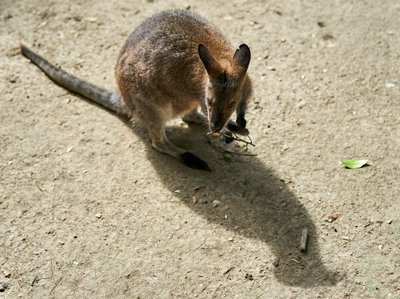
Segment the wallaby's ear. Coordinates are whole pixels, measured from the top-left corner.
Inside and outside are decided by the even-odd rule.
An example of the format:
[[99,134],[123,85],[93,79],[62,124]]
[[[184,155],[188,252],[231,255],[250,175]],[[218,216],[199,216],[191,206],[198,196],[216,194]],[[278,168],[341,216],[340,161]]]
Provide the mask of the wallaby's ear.
[[198,49],[198,53],[201,60],[204,65],[206,70],[210,77],[211,76],[215,76],[219,73],[221,68],[219,63],[218,62],[211,54],[208,50],[203,44],[199,44]]
[[237,50],[236,51],[233,58],[234,63],[239,66],[245,71],[246,71],[250,62],[251,57],[251,53],[249,47],[245,44],[241,44]]

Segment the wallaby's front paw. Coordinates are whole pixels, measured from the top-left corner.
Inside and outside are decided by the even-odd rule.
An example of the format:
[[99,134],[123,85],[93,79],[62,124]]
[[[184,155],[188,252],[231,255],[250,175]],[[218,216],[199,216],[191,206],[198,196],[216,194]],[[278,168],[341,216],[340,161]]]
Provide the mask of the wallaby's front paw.
[[238,118],[236,122],[231,120],[228,121],[227,126],[228,129],[233,132],[238,132],[244,130],[246,126],[247,121],[243,118],[240,118],[239,120]]
[[227,129],[232,132],[236,132],[240,130],[239,126],[235,121],[229,120],[227,124]]
[[246,120],[243,118],[238,120],[235,122],[231,120],[229,120],[226,126],[227,129],[231,132],[238,133],[236,134],[243,135],[248,135],[249,133],[249,131],[245,128],[246,126]]
[[236,122],[238,126],[238,130],[242,130],[246,128],[247,122],[244,117],[238,117],[236,120]]
[[187,166],[191,168],[202,170],[210,171],[211,173],[211,170],[206,162],[199,158],[193,154],[189,152],[186,152],[180,155],[182,163]]

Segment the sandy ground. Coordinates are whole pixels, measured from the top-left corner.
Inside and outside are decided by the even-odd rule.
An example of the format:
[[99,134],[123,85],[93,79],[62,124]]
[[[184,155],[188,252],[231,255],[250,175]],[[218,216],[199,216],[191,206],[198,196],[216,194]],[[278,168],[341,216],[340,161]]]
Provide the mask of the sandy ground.
[[[87,1],[1,0],[0,5],[0,189],[0,298],[400,298],[400,183],[400,1],[394,1],[184,1]],[[213,173],[191,170],[152,150],[145,133],[138,127],[131,127],[116,116],[69,93],[57,86],[18,53],[18,43],[22,41],[64,69],[110,89],[115,89],[113,69],[120,47],[131,31],[147,16],[167,8],[184,8],[198,11],[220,27],[235,45],[245,42],[252,48],[251,73],[256,91],[248,112],[248,127],[256,147],[250,150],[256,157],[226,155],[204,138],[204,132],[186,127],[178,119],[168,132],[174,142],[191,150],[209,162]],[[355,170],[344,169],[339,162],[345,158],[366,158],[371,166]],[[309,233],[308,251],[302,254],[298,248],[301,232],[305,227]]]

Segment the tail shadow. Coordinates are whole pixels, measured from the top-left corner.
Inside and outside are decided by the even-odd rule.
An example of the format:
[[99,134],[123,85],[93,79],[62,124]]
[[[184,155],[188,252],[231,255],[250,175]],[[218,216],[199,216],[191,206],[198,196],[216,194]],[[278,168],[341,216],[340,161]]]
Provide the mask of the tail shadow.
[[[211,222],[217,223],[230,230],[250,238],[258,239],[268,244],[275,256],[271,264],[277,279],[283,284],[293,286],[309,287],[335,285],[337,281],[337,274],[328,271],[321,261],[316,228],[308,212],[280,178],[257,157],[246,157],[236,156],[233,162],[224,161],[222,153],[208,143],[206,139],[200,135],[205,133],[199,128],[187,128],[171,127],[167,133],[172,142],[191,151],[207,162],[213,171],[209,172],[190,169],[173,159],[154,150],[148,150],[148,158],[157,172],[162,183],[172,192],[179,189],[180,193],[173,193],[180,197],[182,203],[191,208],[195,213]],[[302,253],[299,249],[301,232],[304,228],[308,229],[308,236],[307,253]],[[133,129],[135,134],[139,136],[150,147],[150,143],[143,129]],[[222,203],[217,208],[212,205],[215,199]],[[193,200],[193,196],[200,200],[196,204]],[[225,214],[230,216],[225,220]]]

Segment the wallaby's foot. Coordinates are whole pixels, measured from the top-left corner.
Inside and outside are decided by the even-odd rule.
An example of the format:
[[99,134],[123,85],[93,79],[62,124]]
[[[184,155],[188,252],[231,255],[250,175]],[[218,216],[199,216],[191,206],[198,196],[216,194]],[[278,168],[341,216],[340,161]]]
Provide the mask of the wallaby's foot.
[[203,170],[211,171],[207,163],[193,154],[183,149],[178,147],[171,143],[170,143],[164,133],[161,138],[157,139],[153,139],[152,144],[153,148],[162,153],[167,154],[173,157],[178,159],[185,165],[191,168]]
[[208,121],[205,115],[201,113],[196,110],[197,111],[194,111],[185,115],[182,119],[185,122],[189,124],[194,124],[202,126],[206,126]]
[[202,170],[210,171],[211,173],[211,170],[208,165],[205,161],[199,158],[193,154],[189,152],[184,152],[186,153],[180,154],[180,156],[181,162],[185,165],[191,168]]

